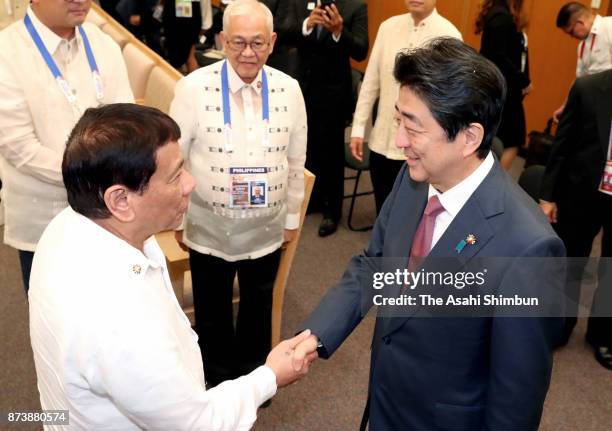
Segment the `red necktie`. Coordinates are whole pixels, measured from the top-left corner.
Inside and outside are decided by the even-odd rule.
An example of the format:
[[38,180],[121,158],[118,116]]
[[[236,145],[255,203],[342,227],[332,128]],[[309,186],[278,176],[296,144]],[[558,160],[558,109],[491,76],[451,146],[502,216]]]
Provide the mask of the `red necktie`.
[[434,195],[429,199],[423,215],[417,228],[410,252],[409,270],[414,271],[421,260],[429,254],[431,247],[436,217],[445,210],[439,200],[438,195]]

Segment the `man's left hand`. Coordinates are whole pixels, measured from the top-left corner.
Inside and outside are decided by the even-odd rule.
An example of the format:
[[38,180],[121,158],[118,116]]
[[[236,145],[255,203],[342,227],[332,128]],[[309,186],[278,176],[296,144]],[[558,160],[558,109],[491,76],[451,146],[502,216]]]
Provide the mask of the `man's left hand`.
[[324,22],[324,27],[337,38],[341,35],[343,28],[343,19],[338,10],[335,4],[332,3],[331,6],[326,6],[325,9],[326,13],[323,14]]
[[297,233],[297,229],[291,229],[293,230],[285,229],[284,231],[283,238],[284,242],[283,245],[285,245],[290,242],[296,237]]

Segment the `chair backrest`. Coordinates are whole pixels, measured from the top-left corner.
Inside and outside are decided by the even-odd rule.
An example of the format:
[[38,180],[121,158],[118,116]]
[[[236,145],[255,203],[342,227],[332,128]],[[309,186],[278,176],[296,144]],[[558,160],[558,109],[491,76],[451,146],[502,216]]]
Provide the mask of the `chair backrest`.
[[107,23],[107,22],[104,17],[101,16],[95,9],[96,8],[91,8],[85,20],[101,28],[103,25]]
[[131,42],[126,44],[123,50],[123,55],[127,69],[130,83],[135,99],[137,103],[143,103],[147,81],[156,63],[151,58]]
[[110,23],[105,23],[101,25],[102,31],[109,35],[122,49],[129,41],[129,35],[127,34],[125,29],[121,28],[121,29]]
[[539,202],[540,192],[541,186],[545,171],[546,167],[542,165],[531,165],[523,171],[519,178],[518,182],[519,186],[523,188],[528,195],[537,202]]
[[168,114],[170,106],[174,96],[174,92],[177,81],[177,77],[162,68],[156,65],[151,72],[146,87],[144,97],[144,104],[148,106],[154,107]]

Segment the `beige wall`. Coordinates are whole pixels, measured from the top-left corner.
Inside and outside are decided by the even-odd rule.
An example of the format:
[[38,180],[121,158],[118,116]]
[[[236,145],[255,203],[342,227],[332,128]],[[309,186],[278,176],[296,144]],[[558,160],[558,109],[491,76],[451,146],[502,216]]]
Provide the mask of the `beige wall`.
[[[528,33],[530,56],[530,69],[534,90],[525,100],[528,131],[536,129],[540,130],[544,128],[547,120],[555,109],[563,102],[575,77],[576,55],[577,42],[555,27],[555,22],[558,11],[568,0],[525,0],[525,10],[529,20]],[[465,41],[476,49],[480,48],[480,38],[474,34],[474,23],[481,0],[438,0],[437,5],[438,12],[453,22],[463,35]],[[370,44],[372,46],[379,24],[388,17],[407,12],[404,0],[366,0],[368,4]],[[612,13],[612,5],[610,0],[602,0],[599,14],[606,15]],[[366,62],[355,65],[363,71]],[[591,1],[582,0],[586,5]]]

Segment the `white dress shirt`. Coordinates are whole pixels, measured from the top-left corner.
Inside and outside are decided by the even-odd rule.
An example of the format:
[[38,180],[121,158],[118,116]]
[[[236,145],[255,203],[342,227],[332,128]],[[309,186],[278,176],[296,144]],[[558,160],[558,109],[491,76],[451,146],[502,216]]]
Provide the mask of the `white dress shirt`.
[[[304,196],[304,165],[306,157],[307,123],[304,101],[297,81],[275,69],[265,66],[269,89],[269,146],[263,145],[263,129],[261,93],[261,70],[251,86],[243,82],[227,61],[232,127],[232,154],[226,148],[220,73],[224,60],[200,69],[179,81],[169,113],[179,125],[181,130],[180,143],[188,168],[196,180],[196,189],[191,195],[185,226],[184,241],[191,248],[203,254],[211,254],[229,261],[258,258],[274,251],[283,244],[283,229],[295,229],[299,227],[300,211]],[[229,207],[230,197],[229,189],[230,179],[229,170],[230,166],[239,167],[268,167],[268,204],[266,208],[233,209]]]
[[370,150],[394,160],[405,160],[405,155],[395,145],[395,139],[397,127],[393,120],[394,114],[394,108],[399,92],[399,86],[395,80],[393,74],[396,55],[403,49],[420,47],[432,38],[443,36],[455,37],[461,40],[461,34],[452,23],[440,15],[435,10],[416,26],[410,13],[391,17],[384,21],[379,28],[361,87],[353,121],[351,137],[365,138],[365,129],[376,99],[380,98],[377,118],[369,138],[368,143]]
[[144,243],[144,253],[82,215],[66,207],[49,225],[42,236],[35,254],[29,290],[30,332],[42,409],[69,410],[70,430],[130,430],[141,429],[178,430],[248,430],[254,423],[258,406],[276,393],[276,377],[270,368],[263,365],[248,375],[206,391],[200,350],[197,343],[197,337],[174,295],[162,251],[153,237]]
[[441,193],[434,188],[431,184],[429,186],[428,199],[437,194],[439,199],[445,211],[440,212],[436,218],[434,232],[432,238],[431,250],[433,248],[476,189],[477,189],[493,167],[494,163],[494,157],[490,151],[487,156],[475,171],[462,181],[445,192]]
[[612,17],[604,17],[597,15],[594,20],[589,34],[585,40],[579,43],[577,50],[577,63],[576,76],[579,77],[605,71],[612,68]]
[[39,21],[32,10],[28,8],[28,13],[36,30],[61,72],[72,88],[77,100],[77,107],[72,106],[62,92],[28,32],[22,20],[15,22],[0,33],[0,171],[3,182],[3,199],[5,207],[5,222],[4,243],[21,250],[33,251],[45,227],[56,214],[68,205],[61,172],[61,164],[66,141],[73,127],[85,109],[99,105],[120,102],[133,102],[126,69],[119,46],[107,35],[90,23],[83,24],[97,63],[103,84],[104,97],[101,102],[97,100],[92,74],[79,30],[72,40],[64,40]]

